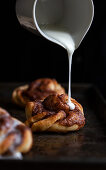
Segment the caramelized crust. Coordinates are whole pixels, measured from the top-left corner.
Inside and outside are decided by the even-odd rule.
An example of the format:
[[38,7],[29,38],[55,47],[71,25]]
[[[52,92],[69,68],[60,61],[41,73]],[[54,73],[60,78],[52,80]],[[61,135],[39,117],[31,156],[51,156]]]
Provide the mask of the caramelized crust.
[[47,78],[44,78],[36,80],[29,85],[22,86],[17,88],[13,91],[12,98],[14,102],[15,103],[20,106],[26,107],[25,106],[28,101],[40,100],[43,100],[48,96],[52,94],[57,94],[55,93],[61,94],[65,94],[65,90],[64,89],[60,84],[58,84],[56,80]]
[[31,149],[32,145],[32,134],[29,128],[24,125],[23,123],[12,117],[7,113],[7,111],[1,108],[0,109],[0,155],[2,155],[9,152],[11,153],[20,152],[25,153],[29,151]]
[[26,124],[27,126],[31,127],[32,131],[48,131],[61,132],[65,132],[78,130],[84,126],[85,122],[85,120],[82,106],[74,99],[71,99],[71,101],[75,104],[75,108],[74,110],[70,110],[70,108],[67,103],[68,103],[68,96],[63,94],[62,95],[54,94],[49,96],[42,101],[28,102],[26,106],[26,115],[27,119]]

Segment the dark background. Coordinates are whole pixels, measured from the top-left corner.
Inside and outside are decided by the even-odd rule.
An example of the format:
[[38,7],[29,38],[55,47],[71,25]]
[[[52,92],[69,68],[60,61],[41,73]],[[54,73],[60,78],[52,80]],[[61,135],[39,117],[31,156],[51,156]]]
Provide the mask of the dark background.
[[[1,7],[3,10],[1,17],[2,28],[1,35],[1,44],[0,71],[0,78],[1,82],[31,81],[38,78],[44,77],[48,77],[57,79],[57,81],[62,82],[68,82],[68,59],[66,51],[61,47],[31,33],[24,29],[19,23],[16,17],[15,9],[15,5],[16,1],[14,0],[8,0],[8,2],[5,1]],[[101,0],[94,0],[95,10],[95,15],[93,23],[91,28],[81,45],[75,52],[73,57],[72,76],[72,83],[91,83],[95,84],[99,87],[105,97],[106,93],[105,94],[106,77],[106,17],[105,19],[106,13],[105,0],[99,1]]]

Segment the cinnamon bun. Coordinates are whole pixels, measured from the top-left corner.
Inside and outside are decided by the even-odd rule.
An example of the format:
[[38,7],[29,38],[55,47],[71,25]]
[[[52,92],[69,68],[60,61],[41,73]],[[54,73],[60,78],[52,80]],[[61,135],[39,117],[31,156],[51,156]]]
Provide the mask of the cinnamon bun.
[[68,96],[63,94],[62,95],[56,94],[54,94],[47,97],[42,101],[40,101],[28,102],[26,106],[26,113],[27,121],[24,123],[28,126],[35,132],[47,131],[58,132],[63,132],[74,131],[78,130],[83,127],[84,127],[85,123],[85,119],[83,109],[81,105],[74,99],[71,98],[72,103],[75,105],[75,109],[74,110],[70,110],[70,108],[68,104]]
[[33,142],[31,130],[21,122],[14,118],[10,116],[10,114],[5,110],[1,108],[0,109],[0,155],[9,154],[7,153],[12,154],[19,152],[24,153],[28,152],[31,148],[32,146],[32,142]]
[[12,98],[14,102],[15,103],[20,106],[25,107],[26,103],[30,101],[39,100],[43,100],[48,96],[52,94],[57,94],[55,93],[61,94],[65,94],[65,91],[63,87],[58,83],[57,82],[55,79],[43,78],[41,79],[36,80],[29,85],[27,85],[21,86],[15,89],[12,94]]

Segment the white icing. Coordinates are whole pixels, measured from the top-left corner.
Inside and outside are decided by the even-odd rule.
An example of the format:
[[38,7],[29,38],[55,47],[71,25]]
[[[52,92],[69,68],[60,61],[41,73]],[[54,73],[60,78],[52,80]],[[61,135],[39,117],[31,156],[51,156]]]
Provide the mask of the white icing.
[[74,110],[75,106],[71,101],[71,74],[72,60],[72,56],[74,52],[75,48],[75,44],[73,39],[69,32],[68,31],[64,29],[63,31],[61,28],[57,27],[50,26],[48,27],[49,26],[44,27],[42,26],[40,27],[45,34],[53,39],[59,43],[67,50],[69,61],[69,80],[68,95],[68,103],[66,103],[70,106],[70,110]]
[[8,136],[8,134],[12,131],[14,131],[15,127],[21,123],[17,120],[15,119],[13,119],[13,123],[10,129],[9,128],[6,134],[2,134],[0,137],[0,143],[4,142],[2,141],[5,140],[6,136]]
[[[11,156],[0,156],[0,159],[22,159],[22,154],[19,152],[15,152],[14,146],[15,147],[13,144],[9,149],[10,153],[11,151]],[[15,131],[19,131],[16,129],[15,130],[16,126],[17,126],[21,123],[17,120],[15,119],[13,119],[13,123],[10,129],[9,128],[6,134],[2,134],[0,137],[0,145],[2,143],[9,134],[10,133]],[[16,139],[15,144],[19,144],[21,141],[21,136],[20,136]]]
[[0,154],[0,159],[21,159],[19,160],[23,159],[23,157],[21,153],[19,152],[13,152],[15,153],[9,156],[1,156]]

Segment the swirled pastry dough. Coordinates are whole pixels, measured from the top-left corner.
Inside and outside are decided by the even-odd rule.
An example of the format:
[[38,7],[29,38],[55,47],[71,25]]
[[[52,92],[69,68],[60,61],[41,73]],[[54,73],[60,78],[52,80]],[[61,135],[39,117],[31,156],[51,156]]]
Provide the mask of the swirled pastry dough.
[[82,106],[74,99],[71,98],[71,100],[74,104],[75,105],[75,109],[74,110],[70,110],[70,108],[68,104],[68,96],[63,94],[62,95],[54,94],[49,96],[42,101],[40,101],[28,102],[26,106],[26,113],[27,121],[25,122],[27,126],[31,127],[32,131],[36,132],[43,131],[63,132],[74,131],[78,130],[83,127],[85,123],[85,119]]
[[32,134],[29,128],[24,125],[23,123],[12,117],[10,115],[7,111],[1,108],[0,109],[0,155],[2,155],[8,153],[14,154],[14,153],[18,152],[25,153],[29,151],[31,149],[33,140],[32,138]]
[[56,80],[47,78],[44,78],[36,80],[29,85],[21,86],[15,89],[12,94],[12,98],[14,102],[15,103],[20,106],[25,107],[25,106],[28,101],[41,100],[42,100],[48,96],[52,94],[58,93],[59,94],[65,94],[65,91],[63,87],[59,84],[58,84]]

